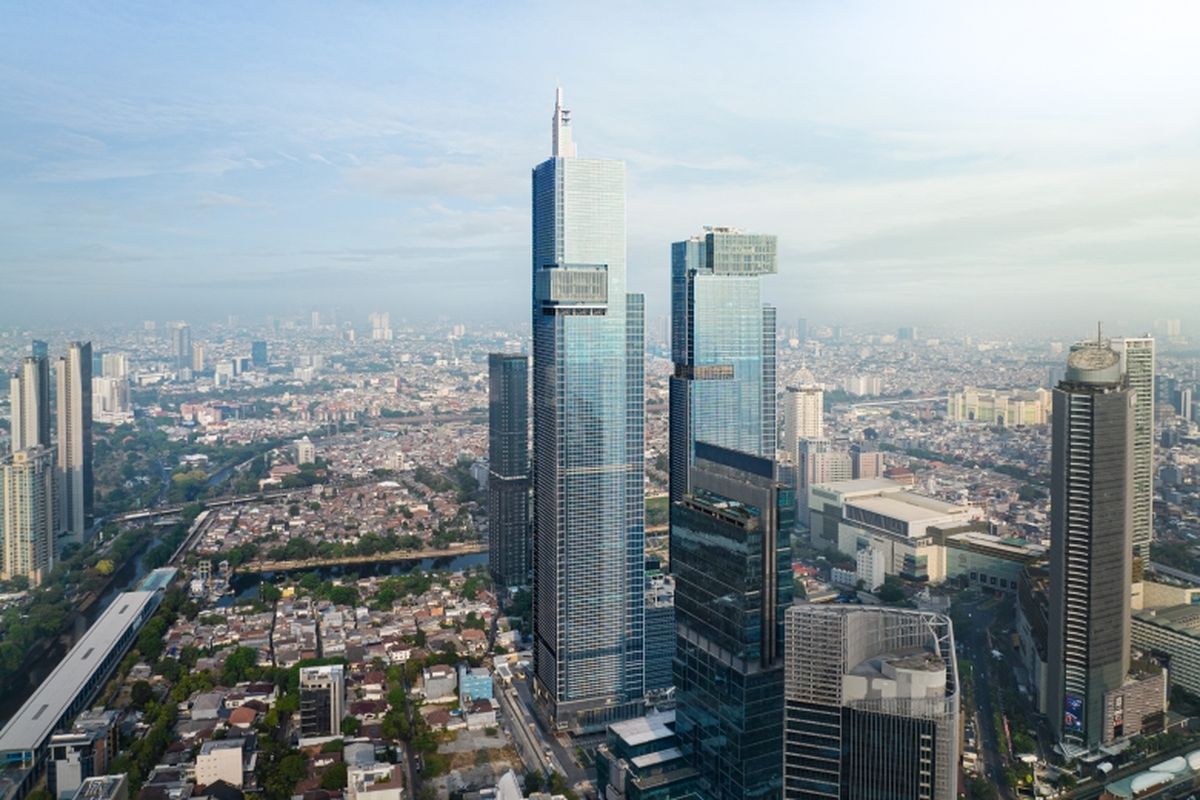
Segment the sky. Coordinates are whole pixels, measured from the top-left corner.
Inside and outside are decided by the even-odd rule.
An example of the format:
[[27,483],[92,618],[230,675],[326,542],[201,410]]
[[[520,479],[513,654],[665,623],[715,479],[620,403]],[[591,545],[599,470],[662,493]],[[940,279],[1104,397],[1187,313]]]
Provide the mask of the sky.
[[398,318],[515,321],[529,316],[529,169],[549,155],[554,88],[563,85],[580,155],[626,161],[630,290],[646,292],[650,315],[666,313],[670,243],[717,224],[779,236],[780,266],[765,292],[784,320],[1037,326],[1050,318],[1082,326],[1099,317],[1126,328],[1167,316],[1200,323],[1200,7],[1192,2],[799,2],[779,3],[53,2],[7,5],[0,33],[0,325],[196,318],[340,309],[345,319],[384,309]]

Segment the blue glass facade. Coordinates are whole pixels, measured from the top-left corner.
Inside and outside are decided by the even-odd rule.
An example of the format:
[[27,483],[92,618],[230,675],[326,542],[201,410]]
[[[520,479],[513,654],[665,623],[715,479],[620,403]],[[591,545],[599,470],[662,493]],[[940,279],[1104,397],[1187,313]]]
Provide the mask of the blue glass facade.
[[511,587],[527,585],[531,558],[530,531],[530,484],[528,434],[528,359],[522,355],[489,353],[489,460],[488,493],[489,570],[496,587]]
[[793,522],[795,499],[793,489],[773,480],[774,464],[771,460],[698,442],[687,495],[671,508],[671,558],[676,583],[675,602],[677,641],[674,668],[677,732],[686,759],[700,774],[703,795],[718,800],[738,798],[777,798],[781,796],[783,749],[783,617],[792,600],[790,532]]
[[687,491],[688,467],[694,459],[694,442],[703,441],[773,459],[776,447],[775,310],[761,303],[761,276],[777,272],[775,236],[746,234],[727,228],[714,228],[702,235],[672,244],[672,359],[675,367],[670,382],[670,494],[672,502],[680,500]]
[[533,326],[534,646],[535,688],[540,709],[558,728],[597,730],[606,722],[638,712],[643,695],[644,559],[643,439],[644,433],[643,341],[644,311],[641,295],[626,295],[624,166],[621,162],[576,158],[569,154],[551,158],[534,168],[532,179]]

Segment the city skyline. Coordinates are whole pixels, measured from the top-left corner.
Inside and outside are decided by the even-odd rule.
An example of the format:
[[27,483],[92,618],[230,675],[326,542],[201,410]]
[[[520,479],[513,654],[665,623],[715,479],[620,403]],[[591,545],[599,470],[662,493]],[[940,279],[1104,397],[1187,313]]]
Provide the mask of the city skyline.
[[351,800],[999,800],[1183,795],[1200,787],[1200,114],[1199,7],[1168,0],[1152,14],[1111,0],[971,7],[950,3],[554,5],[291,3],[92,6],[76,0],[13,8],[0,70],[0,444],[0,800],[287,800],[301,796]]
[[[580,24],[578,12],[521,7],[454,18],[455,48],[431,50],[426,30],[445,28],[454,9],[423,9],[402,19],[385,9],[280,14],[269,5],[236,16],[165,9],[110,14],[52,5],[15,9],[8,22],[17,33],[0,62],[12,91],[0,103],[0,165],[10,222],[0,317],[30,323],[53,286],[58,307],[80,319],[191,315],[201,307],[246,314],[267,294],[286,308],[325,299],[356,308],[367,291],[403,315],[478,314],[498,298],[517,308],[527,246],[522,166],[536,155],[538,109],[557,80],[595,120],[587,145],[630,164],[630,289],[645,293],[652,318],[668,304],[658,276],[670,232],[717,221],[781,235],[783,268],[768,298],[784,316],[856,320],[892,317],[899,302],[910,320],[1024,317],[1049,310],[1058,291],[1087,295],[1079,310],[1133,331],[1153,316],[1195,318],[1186,296],[1154,293],[1151,287],[1183,281],[1198,258],[1195,225],[1195,56],[1171,14],[1057,12],[1038,16],[1039,36],[1024,36],[1029,6],[969,10],[927,3],[906,13],[868,6],[744,9],[737,42],[754,44],[754,55],[731,69],[707,64],[683,44],[724,20],[714,10],[638,9],[591,23],[627,52],[574,49],[552,32]],[[1142,277],[1119,301],[1098,287],[1135,270]],[[545,73],[529,41],[554,48],[557,74]],[[77,60],[109,51],[114,39],[125,47],[76,75]],[[437,284],[436,297],[417,305],[404,287]],[[982,283],[994,293],[984,315],[968,301]],[[705,126],[679,126],[697,106],[704,109]],[[863,48],[878,55],[866,64],[849,56]],[[1196,9],[1179,3],[1176,16],[1188,18]],[[1083,41],[1120,43],[1113,47],[1081,47]],[[483,76],[475,52],[489,57]]]

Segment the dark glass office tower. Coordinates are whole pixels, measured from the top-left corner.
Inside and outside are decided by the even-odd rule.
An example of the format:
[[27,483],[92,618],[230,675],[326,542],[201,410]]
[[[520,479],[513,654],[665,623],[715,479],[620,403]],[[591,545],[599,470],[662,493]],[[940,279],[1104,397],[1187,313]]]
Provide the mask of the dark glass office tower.
[[267,367],[269,362],[267,341],[262,340],[257,340],[251,342],[251,360],[252,364],[256,369]]
[[639,713],[643,699],[644,551],[644,310],[641,295],[626,294],[625,173],[622,162],[577,158],[560,90],[554,114],[552,156],[534,169],[532,177],[532,252],[534,563],[534,653],[535,691],[539,712],[557,727],[579,731],[600,729],[606,723]]
[[715,800],[781,797],[783,752],[783,618],[793,596],[790,540],[795,504],[794,490],[774,480],[774,461],[697,441],[688,494],[671,507],[672,570],[676,583],[675,600],[677,639],[674,672],[677,702],[676,731],[688,763],[701,774],[705,796]]
[[672,359],[675,367],[670,382],[670,498],[673,503],[686,495],[688,468],[692,461],[694,442],[700,441],[774,459],[777,439],[776,422],[775,308],[762,304],[761,277],[777,272],[776,236],[747,234],[732,228],[719,227],[672,245]]
[[1061,741],[1088,750],[1102,742],[1105,692],[1121,687],[1129,667],[1134,465],[1135,395],[1128,387],[1117,353],[1103,340],[1079,344],[1069,355],[1066,375],[1053,394],[1051,502],[1050,597],[1047,692],[1051,726]]
[[488,494],[489,570],[497,588],[524,586],[528,584],[531,557],[530,532],[530,479],[528,451],[528,361],[527,356],[493,353],[489,357],[489,455]]

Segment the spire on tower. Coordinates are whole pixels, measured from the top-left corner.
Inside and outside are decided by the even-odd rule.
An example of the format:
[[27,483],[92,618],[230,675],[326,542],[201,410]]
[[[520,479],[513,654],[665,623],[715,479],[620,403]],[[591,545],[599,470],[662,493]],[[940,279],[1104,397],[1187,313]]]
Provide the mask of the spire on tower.
[[552,157],[561,157],[568,158],[576,156],[576,148],[571,136],[570,121],[570,112],[563,107],[563,91],[562,87],[556,87],[556,99],[553,119],[552,138]]

